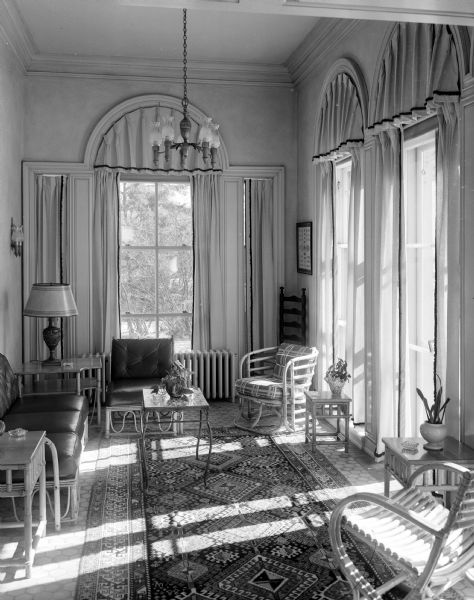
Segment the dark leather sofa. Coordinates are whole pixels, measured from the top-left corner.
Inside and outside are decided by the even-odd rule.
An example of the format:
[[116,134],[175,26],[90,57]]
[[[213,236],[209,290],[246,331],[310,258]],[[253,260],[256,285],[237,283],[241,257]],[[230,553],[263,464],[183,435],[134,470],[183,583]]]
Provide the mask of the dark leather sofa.
[[[87,442],[89,405],[86,396],[69,393],[49,395],[30,395],[20,398],[18,380],[6,357],[0,353],[0,419],[4,421],[7,433],[11,429],[21,428],[32,431],[44,430],[48,439],[54,444],[58,457],[60,488],[66,488],[69,495],[68,502],[72,520],[76,520],[78,511],[79,468],[82,451]],[[54,487],[52,456],[50,447],[46,445],[46,469],[47,487]],[[0,482],[4,483],[4,472],[0,472]]]
[[[113,339],[110,360],[110,372],[106,396],[106,410],[105,437],[108,438],[111,432],[120,434],[124,429],[126,415],[132,415],[135,423],[135,427],[138,431],[138,419],[143,400],[142,390],[156,385],[167,373],[172,363],[174,355],[174,343],[173,338],[160,338],[158,339]],[[112,422],[113,413],[120,413],[122,417],[121,424],[117,429]]]

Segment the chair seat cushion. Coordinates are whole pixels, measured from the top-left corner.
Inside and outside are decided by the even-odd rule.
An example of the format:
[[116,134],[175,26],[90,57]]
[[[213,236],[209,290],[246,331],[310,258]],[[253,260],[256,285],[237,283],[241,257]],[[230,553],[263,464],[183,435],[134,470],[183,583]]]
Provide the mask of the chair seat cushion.
[[[247,396],[261,399],[276,400],[282,400],[283,396],[283,385],[280,378],[272,376],[265,377],[254,377],[239,379],[235,381],[235,394],[241,396]],[[295,395],[295,400],[304,400],[304,390],[298,388]],[[290,393],[290,387],[287,385],[287,392]]]
[[143,404],[143,387],[138,390],[130,391],[116,391],[108,393],[106,399],[106,407],[113,408],[127,407],[132,406],[136,407],[141,408]]
[[108,388],[108,394],[113,394],[117,392],[139,392],[141,393],[143,389],[147,388],[149,389],[154,387],[161,382],[161,378],[145,378],[141,379],[121,379],[115,380],[111,382]]

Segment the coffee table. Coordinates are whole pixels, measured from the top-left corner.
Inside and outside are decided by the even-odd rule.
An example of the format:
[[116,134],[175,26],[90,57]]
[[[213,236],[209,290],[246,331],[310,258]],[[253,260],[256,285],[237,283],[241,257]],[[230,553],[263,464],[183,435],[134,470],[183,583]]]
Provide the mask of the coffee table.
[[209,436],[209,448],[204,471],[204,483],[206,487],[212,449],[212,432],[209,420],[209,405],[198,387],[189,388],[192,393],[184,395],[179,398],[171,398],[167,393],[155,394],[152,389],[143,389],[143,405],[140,415],[140,428],[141,432],[140,439],[142,468],[145,491],[148,487],[148,475],[145,451],[145,437],[150,416],[155,416],[160,426],[162,414],[166,414],[169,427],[168,431],[171,432],[171,428],[177,426],[177,431],[182,431],[182,426],[186,423],[199,423],[196,447],[196,460],[199,460],[199,451],[203,422],[206,426]]

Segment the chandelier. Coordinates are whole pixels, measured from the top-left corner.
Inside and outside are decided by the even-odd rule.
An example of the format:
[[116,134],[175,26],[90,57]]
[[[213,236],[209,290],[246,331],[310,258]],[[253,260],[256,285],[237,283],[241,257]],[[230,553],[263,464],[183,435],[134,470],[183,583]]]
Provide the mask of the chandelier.
[[[211,118],[207,118],[205,122],[200,128],[197,142],[189,141],[192,125],[188,114],[187,79],[187,9],[183,9],[183,97],[181,101],[183,117],[179,124],[180,135],[175,142],[175,135],[174,116],[172,115],[160,119],[158,114],[152,125],[152,129],[150,137],[153,153],[153,163],[157,167],[160,154],[164,153],[165,162],[169,163],[172,150],[179,150],[181,168],[185,168],[190,148],[192,148],[201,154],[205,165],[210,165],[212,169],[216,168],[217,151],[220,145],[219,132],[219,125],[213,122]],[[164,150],[159,149],[164,145]]]

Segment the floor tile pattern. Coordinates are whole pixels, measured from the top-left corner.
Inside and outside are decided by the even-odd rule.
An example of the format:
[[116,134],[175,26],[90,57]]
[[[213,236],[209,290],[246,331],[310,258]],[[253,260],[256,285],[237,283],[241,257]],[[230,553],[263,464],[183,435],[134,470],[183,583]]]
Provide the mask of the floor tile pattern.
[[[5,600],[74,600],[77,576],[84,542],[85,526],[91,489],[94,479],[94,472],[97,462],[99,441],[102,434],[95,425],[91,425],[89,442],[83,454],[81,466],[81,485],[79,515],[77,524],[64,523],[60,532],[56,532],[51,518],[49,517],[47,536],[40,541],[33,568],[32,579],[25,579],[24,569],[0,567],[0,597]],[[344,453],[342,446],[322,446],[318,447],[344,476],[352,483],[352,488],[340,490],[343,495],[361,490],[383,493],[383,463],[375,463],[363,452],[351,444],[349,454]],[[238,413],[237,405],[227,402],[211,402],[210,419],[212,427],[224,427],[233,423]],[[22,529],[0,529],[0,558],[10,558],[22,551],[18,541],[22,536]],[[11,520],[11,502],[6,499],[0,499],[0,520]],[[474,585],[466,583],[456,587],[466,600],[474,600]],[[295,433],[295,441],[301,441],[302,433]],[[261,585],[274,585],[273,581],[262,581]]]

